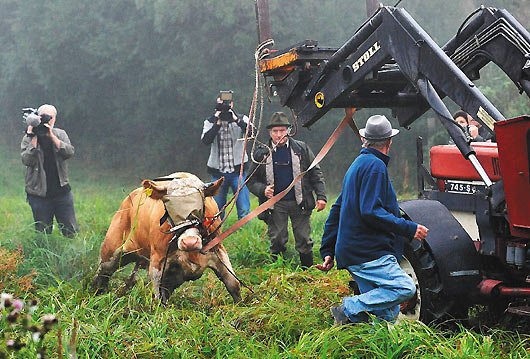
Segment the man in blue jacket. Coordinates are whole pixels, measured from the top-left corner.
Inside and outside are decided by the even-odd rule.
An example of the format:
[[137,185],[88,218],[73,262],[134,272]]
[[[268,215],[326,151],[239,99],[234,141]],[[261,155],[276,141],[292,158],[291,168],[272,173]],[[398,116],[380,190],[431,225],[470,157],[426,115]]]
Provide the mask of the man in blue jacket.
[[376,115],[369,118],[365,128],[359,131],[363,141],[363,147],[359,155],[352,164],[344,177],[342,191],[332,208],[325,225],[320,252],[324,262],[316,266],[319,270],[328,271],[333,267],[335,257],[338,269],[347,269],[359,287],[360,295],[343,298],[342,305],[330,308],[336,324],[345,324],[366,321],[369,313],[392,323],[398,316],[400,303],[411,298],[415,294],[416,288],[414,282],[399,266],[398,259],[403,251],[403,237],[421,240],[426,238],[428,229],[420,224],[401,218],[396,196],[388,175],[387,166],[390,159],[388,155],[392,142],[392,137],[398,134],[385,116]]

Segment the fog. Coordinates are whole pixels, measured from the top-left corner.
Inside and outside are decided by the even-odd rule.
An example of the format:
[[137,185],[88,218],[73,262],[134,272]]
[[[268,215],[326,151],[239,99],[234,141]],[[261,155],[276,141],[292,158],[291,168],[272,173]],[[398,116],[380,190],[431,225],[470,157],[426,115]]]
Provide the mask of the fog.
[[[76,148],[76,155],[70,162],[73,167],[91,168],[104,173],[120,172],[136,178],[154,177],[177,171],[190,171],[206,179],[206,162],[209,149],[200,142],[203,121],[212,114],[218,90],[233,90],[236,112],[248,113],[255,83],[254,52],[257,42],[254,0],[201,1],[181,0],[91,0],[39,0],[32,1],[0,0],[0,12],[3,18],[0,24],[0,61],[2,72],[0,79],[0,121],[2,128],[0,139],[1,160],[16,158],[24,127],[20,109],[50,103],[58,108],[57,126],[66,130]],[[269,0],[272,31],[276,50],[307,39],[316,39],[321,46],[340,47],[366,19],[366,2],[361,0],[293,0],[287,1]],[[530,28],[528,1],[486,1],[462,0],[436,1],[402,0],[401,4],[440,46],[451,38],[468,15],[481,4],[505,8],[526,28]],[[396,142],[391,170],[398,188],[406,191],[414,189],[415,137],[420,134],[433,143],[444,140],[439,127],[427,112],[424,121],[417,121],[412,131],[406,131]],[[337,191],[343,173],[360,147],[352,133],[346,133],[323,162],[324,173],[331,187]],[[518,95],[514,85],[507,96],[505,84],[511,81],[504,75],[488,69],[480,85],[487,89],[488,97],[501,99],[499,105],[507,114],[528,109],[528,99]],[[296,137],[306,141],[317,152],[342,116],[341,111],[333,110],[309,130],[300,128]],[[369,115],[378,112],[390,115],[389,109],[359,111],[355,118],[361,127]],[[266,103],[263,120],[267,121],[273,111],[281,110],[276,99]],[[394,5],[395,1],[384,1],[385,5]]]

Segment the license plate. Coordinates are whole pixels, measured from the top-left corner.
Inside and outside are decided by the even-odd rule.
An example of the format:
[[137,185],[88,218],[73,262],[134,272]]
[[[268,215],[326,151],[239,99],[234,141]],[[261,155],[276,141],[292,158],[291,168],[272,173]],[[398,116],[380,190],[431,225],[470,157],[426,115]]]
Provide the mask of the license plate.
[[471,195],[476,193],[477,191],[477,186],[473,184],[468,182],[464,182],[446,181],[445,186],[446,191],[452,193],[469,194]]

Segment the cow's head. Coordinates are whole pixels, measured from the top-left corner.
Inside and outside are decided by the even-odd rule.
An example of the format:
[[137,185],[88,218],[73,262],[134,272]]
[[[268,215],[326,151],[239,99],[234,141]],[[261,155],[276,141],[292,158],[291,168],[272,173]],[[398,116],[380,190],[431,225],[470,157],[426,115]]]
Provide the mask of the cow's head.
[[223,178],[209,184],[205,184],[194,175],[179,173],[179,177],[169,181],[156,182],[149,180],[144,180],[142,183],[143,187],[149,190],[151,198],[162,200],[171,219],[175,228],[179,228],[177,241],[178,249],[185,251],[193,251],[202,249],[202,237],[200,227],[205,222],[205,198],[216,194],[224,180]]

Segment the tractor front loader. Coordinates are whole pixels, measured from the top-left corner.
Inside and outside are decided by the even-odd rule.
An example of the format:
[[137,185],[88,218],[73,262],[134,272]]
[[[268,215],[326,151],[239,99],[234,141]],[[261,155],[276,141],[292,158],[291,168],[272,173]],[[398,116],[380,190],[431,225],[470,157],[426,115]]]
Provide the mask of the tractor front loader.
[[[418,288],[416,298],[401,306],[402,314],[426,322],[451,318],[464,318],[470,306],[480,303],[521,315],[530,315],[530,253],[530,117],[524,116],[507,120],[493,104],[483,95],[469,78],[478,79],[480,69],[490,62],[497,64],[523,92],[530,96],[530,75],[529,71],[530,35],[506,10],[482,8],[471,15],[475,17],[459,30],[454,38],[441,49],[404,9],[382,5],[340,48],[319,47],[317,41],[307,40],[282,51],[270,50],[259,62],[260,70],[268,83],[271,92],[277,95],[281,104],[290,108],[299,122],[308,128],[333,108],[390,108],[401,126],[409,128],[428,108],[432,109],[456,145],[436,146],[430,150],[431,171],[423,165],[422,144],[418,143],[418,167],[419,199],[400,203],[404,216],[430,228],[429,234],[425,242],[407,241],[402,266],[415,280]],[[496,138],[497,143],[470,143],[441,100],[447,96],[489,130]]]

